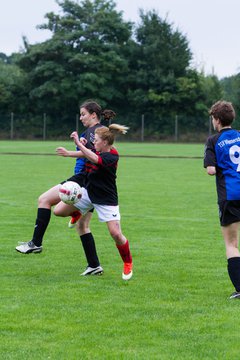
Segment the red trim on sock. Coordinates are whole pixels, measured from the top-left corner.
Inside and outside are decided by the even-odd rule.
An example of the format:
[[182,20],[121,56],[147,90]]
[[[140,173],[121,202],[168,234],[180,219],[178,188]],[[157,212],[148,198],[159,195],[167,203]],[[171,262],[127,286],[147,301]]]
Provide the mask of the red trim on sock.
[[75,211],[71,213],[70,216],[73,217],[78,217],[80,213],[79,211]]

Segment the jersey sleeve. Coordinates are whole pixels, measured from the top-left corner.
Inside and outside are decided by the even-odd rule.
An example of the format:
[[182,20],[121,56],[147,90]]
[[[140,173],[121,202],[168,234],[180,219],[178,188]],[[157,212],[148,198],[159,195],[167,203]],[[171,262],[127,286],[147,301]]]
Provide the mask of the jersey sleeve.
[[101,166],[106,167],[111,166],[117,163],[119,157],[117,152],[115,153],[109,152],[104,153],[98,154],[98,164]]
[[215,146],[213,139],[213,138],[209,137],[207,141],[205,146],[204,155],[204,168],[208,167],[209,166],[215,166],[216,168],[217,163],[216,159]]

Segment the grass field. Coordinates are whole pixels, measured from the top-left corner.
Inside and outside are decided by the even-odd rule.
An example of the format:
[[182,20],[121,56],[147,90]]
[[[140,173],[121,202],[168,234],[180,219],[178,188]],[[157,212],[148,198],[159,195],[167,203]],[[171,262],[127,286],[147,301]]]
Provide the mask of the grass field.
[[[202,165],[203,144],[175,144],[119,143],[117,147],[122,155],[164,156],[159,158],[123,157],[119,161],[118,184],[123,233],[129,238],[134,260],[134,277],[126,284],[121,280],[122,262],[104,224],[99,223],[95,213],[91,226],[95,238],[100,259],[106,273],[101,277],[79,277],[86,265],[81,245],[75,230],[69,230],[67,226],[68,219],[52,217],[44,242],[44,251],[40,254],[23,255],[14,251],[18,241],[27,241],[31,239],[39,194],[72,174],[74,159],[43,155],[54,154],[57,145],[72,147],[70,142],[46,142],[0,141],[1,180],[0,264],[1,274],[1,294],[0,347],[1,359],[15,360],[62,359],[80,360],[91,359],[159,359],[163,360],[202,359],[239,359],[239,331],[237,321],[239,302],[227,299],[233,290],[227,275],[225,251],[218,222],[214,179],[206,175]],[[37,153],[42,155],[18,155],[9,153]]]

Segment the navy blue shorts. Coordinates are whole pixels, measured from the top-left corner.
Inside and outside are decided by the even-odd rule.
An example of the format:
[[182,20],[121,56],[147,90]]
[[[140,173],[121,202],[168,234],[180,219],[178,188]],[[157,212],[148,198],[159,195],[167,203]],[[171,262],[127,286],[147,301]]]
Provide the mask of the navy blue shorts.
[[236,222],[240,222],[240,200],[226,200],[217,205],[219,206],[219,217],[221,226],[226,226]]

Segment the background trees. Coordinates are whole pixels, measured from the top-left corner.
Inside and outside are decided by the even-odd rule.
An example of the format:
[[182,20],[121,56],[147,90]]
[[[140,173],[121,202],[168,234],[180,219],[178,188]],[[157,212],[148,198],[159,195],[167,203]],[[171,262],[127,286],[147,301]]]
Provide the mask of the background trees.
[[28,118],[29,123],[36,121],[45,112],[51,125],[53,132],[57,133],[57,127],[63,131],[76,116],[80,103],[88,98],[93,98],[100,102],[103,107],[110,107],[117,112],[119,121],[131,126],[133,132],[138,130],[142,113],[145,117],[149,136],[171,135],[174,118],[178,115],[181,119],[181,125],[192,132],[199,127],[206,127],[207,110],[213,101],[228,95],[237,102],[238,80],[231,79],[220,82],[216,76],[206,76],[191,67],[192,56],[187,38],[171,25],[167,19],[163,19],[153,10],[145,13],[140,10],[140,21],[137,25],[123,20],[122,13],[117,11],[113,0],[83,0],[79,2],[64,0],[58,2],[61,14],[46,13],[46,23],[38,26],[41,29],[49,29],[52,33],[51,38],[43,43],[32,45],[24,38],[24,52],[8,57],[4,54],[0,54],[0,113],[11,112],[21,114]]
[[56,117],[65,121],[72,115],[78,112],[79,101],[86,98],[94,98],[104,105],[111,103],[114,107],[119,107],[124,97],[124,80],[128,70],[127,59],[122,55],[131,35],[131,24],[123,22],[121,15],[115,11],[113,2],[99,0],[92,2],[87,0],[82,2],[82,7],[71,1],[63,1],[61,5],[63,12],[62,16],[51,13],[46,15],[48,22],[39,28],[51,30],[52,34],[52,39],[38,45],[26,45],[26,51],[21,57],[18,62],[19,67],[28,74],[29,84],[29,96],[36,106],[34,112],[47,112],[50,117]]

